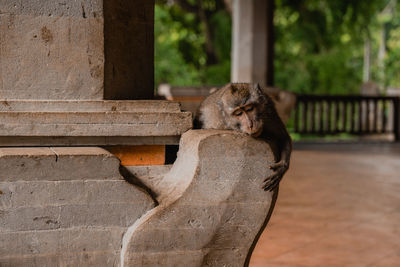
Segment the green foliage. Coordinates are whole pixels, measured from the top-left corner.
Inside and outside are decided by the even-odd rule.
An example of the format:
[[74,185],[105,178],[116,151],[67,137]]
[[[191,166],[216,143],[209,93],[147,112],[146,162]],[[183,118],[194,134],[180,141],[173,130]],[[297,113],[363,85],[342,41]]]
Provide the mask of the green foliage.
[[[210,23],[212,31],[211,34],[214,36],[213,43],[218,60],[217,64],[207,65],[207,55],[205,51],[206,39],[205,41],[204,25],[197,20],[194,14],[184,11],[177,5],[171,5],[159,3],[155,6],[155,85],[167,82],[174,85],[185,86],[191,85],[214,84],[223,84],[229,82],[230,78],[230,55],[231,23],[229,14],[223,10],[218,10],[211,16]],[[209,9],[215,9],[214,1],[206,1],[202,3]]]
[[275,81],[277,86],[298,93],[327,94],[353,94],[358,93],[362,81],[364,40],[368,32],[368,25],[374,20],[374,14],[386,5],[384,0],[358,1],[326,0],[299,0],[295,1],[285,0],[277,0],[275,15],[276,37]]
[[[169,8],[164,8],[157,4],[155,7],[155,83],[157,84],[166,82],[181,85],[189,85],[195,83],[200,83],[200,76],[197,69],[201,65],[203,52],[201,46],[204,41],[202,35],[199,34],[199,30],[194,23],[194,18],[191,14],[177,13],[173,7]],[[178,15],[179,20],[175,19]]]
[[[391,0],[371,0],[367,1],[351,0],[277,0],[274,20],[276,37],[275,48],[275,82],[278,87],[298,93],[327,94],[358,94],[361,86],[363,70],[364,42],[370,36],[372,51],[371,60],[372,79],[384,86],[400,86],[400,4],[396,5],[394,13],[382,13]],[[198,17],[197,13],[191,13],[176,4],[171,5],[160,1],[156,4],[155,27],[156,44],[155,59],[155,83],[166,82],[176,85],[215,85],[227,83],[230,79],[231,23],[230,15],[225,9],[222,0],[207,0],[203,1],[183,0],[189,8],[202,8],[208,19],[212,46],[217,60],[211,64],[207,52],[206,25]],[[387,46],[383,69],[377,60],[382,26],[387,30],[386,42]]]
[[392,19],[388,24],[387,47],[387,54],[385,60],[385,85],[388,86],[396,87],[400,88],[400,4],[398,4],[395,14]]

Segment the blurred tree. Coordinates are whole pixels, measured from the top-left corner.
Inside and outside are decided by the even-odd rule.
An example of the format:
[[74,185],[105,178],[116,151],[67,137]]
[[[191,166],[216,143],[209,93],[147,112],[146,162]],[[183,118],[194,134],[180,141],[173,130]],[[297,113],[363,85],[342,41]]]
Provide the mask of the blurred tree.
[[277,7],[275,15],[276,39],[276,85],[300,93],[348,94],[358,93],[362,80],[363,54],[364,41],[369,34],[369,27],[378,11],[384,7],[388,0],[379,0],[361,1],[351,0],[347,1],[339,0],[276,0]]
[[222,84],[229,82],[230,78],[231,24],[230,14],[224,1],[220,0],[174,0],[164,1],[160,0],[156,1],[155,20],[155,65],[156,63],[155,78],[156,84],[163,82],[168,82],[175,85]]
[[[358,93],[363,80],[364,46],[366,42],[370,42],[370,68],[368,68],[368,77],[384,86],[400,86],[400,5],[394,0],[371,0],[367,1],[351,0],[275,0],[276,6],[274,21],[275,27],[275,84],[280,87],[297,93],[342,94]],[[167,82],[177,85],[214,85],[223,84],[230,81],[231,23],[231,0],[158,0],[156,7],[156,21],[155,25],[156,43],[156,83]],[[380,74],[380,70],[378,56],[384,47],[385,54],[380,58],[384,65],[384,75]],[[390,16],[381,14],[391,1],[393,6]],[[382,48],[382,25],[384,25],[385,37]]]

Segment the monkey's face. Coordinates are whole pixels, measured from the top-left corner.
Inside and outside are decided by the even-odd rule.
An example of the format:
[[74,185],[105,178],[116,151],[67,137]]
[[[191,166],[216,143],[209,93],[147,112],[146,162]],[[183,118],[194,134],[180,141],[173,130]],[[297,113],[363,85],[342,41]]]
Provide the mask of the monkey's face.
[[222,97],[221,101],[225,122],[227,127],[256,137],[261,134],[263,127],[263,122],[260,115],[264,113],[262,109],[264,101],[263,95],[259,86],[245,83],[240,83],[238,84],[230,84]]
[[263,128],[263,124],[262,120],[258,118],[257,106],[253,104],[247,104],[249,105],[241,106],[237,107],[231,114],[231,118],[230,123],[232,128],[239,131],[250,135],[257,138],[261,133]]

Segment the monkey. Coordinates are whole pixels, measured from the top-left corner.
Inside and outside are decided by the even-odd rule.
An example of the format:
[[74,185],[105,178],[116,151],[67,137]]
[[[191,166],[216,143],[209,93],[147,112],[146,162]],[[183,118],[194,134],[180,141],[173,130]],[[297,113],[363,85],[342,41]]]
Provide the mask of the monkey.
[[194,123],[196,129],[210,129],[233,130],[245,133],[255,138],[259,138],[268,142],[275,151],[276,162],[268,167],[275,172],[264,180],[262,188],[266,191],[272,191],[277,188],[281,179],[289,167],[292,147],[292,141],[287,131],[285,126],[278,115],[274,103],[270,97],[260,88],[259,84],[241,83],[232,83],[226,85],[209,95],[200,105]]

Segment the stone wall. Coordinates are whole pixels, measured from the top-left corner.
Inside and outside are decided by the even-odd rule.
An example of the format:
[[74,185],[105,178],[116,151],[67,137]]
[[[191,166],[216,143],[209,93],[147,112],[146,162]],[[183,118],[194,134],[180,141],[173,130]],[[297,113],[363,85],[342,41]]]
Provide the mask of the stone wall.
[[147,193],[125,181],[119,172],[119,160],[101,148],[52,148],[0,148],[0,266],[118,266],[119,262],[122,237],[126,230],[131,225],[147,211],[155,207],[155,202]]
[[246,266],[259,236],[266,225],[273,209],[277,192],[265,192],[262,188],[263,180],[273,172],[267,166],[273,162],[273,155],[267,143],[239,133],[229,131],[193,130],[182,135],[178,157],[173,166],[121,167],[118,159],[101,148],[89,147],[5,148],[0,148],[0,266],[187,266]]

